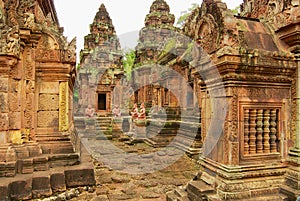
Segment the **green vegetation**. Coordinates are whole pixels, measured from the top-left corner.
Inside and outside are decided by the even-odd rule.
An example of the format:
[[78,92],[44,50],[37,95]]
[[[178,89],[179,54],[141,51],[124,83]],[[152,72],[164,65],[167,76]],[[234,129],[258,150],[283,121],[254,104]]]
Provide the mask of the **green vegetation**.
[[178,27],[182,27],[184,24],[186,20],[192,11],[199,6],[197,3],[192,3],[191,7],[190,8],[189,7],[187,11],[183,11],[182,10],[181,15],[178,19],[176,24]]
[[131,74],[133,67],[135,59],[135,50],[131,49],[130,49],[128,50],[124,53],[124,55],[123,60],[122,60],[124,68],[124,69],[127,79],[130,79],[131,78]]
[[232,11],[234,15],[238,15],[240,12],[240,6],[238,6],[233,9],[230,10]]

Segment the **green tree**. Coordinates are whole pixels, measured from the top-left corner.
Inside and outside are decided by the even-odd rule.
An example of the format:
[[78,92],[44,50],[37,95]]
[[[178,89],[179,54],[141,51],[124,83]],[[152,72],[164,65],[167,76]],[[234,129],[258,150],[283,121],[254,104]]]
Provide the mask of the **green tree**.
[[233,9],[230,10],[232,11],[234,15],[238,15],[240,12],[240,6],[238,6]]
[[135,50],[131,49],[130,49],[125,52],[122,62],[123,62],[123,64],[125,73],[128,79],[130,79],[135,59]]
[[176,24],[178,27],[182,27],[184,24],[186,20],[192,11],[199,6],[197,3],[192,3],[191,7],[187,9],[189,10],[185,11],[182,11],[180,17],[178,19]]

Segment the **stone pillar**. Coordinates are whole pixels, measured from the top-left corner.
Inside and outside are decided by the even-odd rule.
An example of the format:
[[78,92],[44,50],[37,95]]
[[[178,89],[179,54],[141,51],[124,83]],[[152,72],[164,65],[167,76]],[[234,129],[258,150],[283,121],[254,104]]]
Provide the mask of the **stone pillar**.
[[297,159],[297,164],[299,159],[299,165],[300,163],[300,53],[296,53],[298,54],[295,54],[295,60],[297,64],[297,71],[296,76],[297,74],[296,81],[296,96],[294,99],[296,103],[296,113],[295,132],[295,136],[294,147],[290,150],[289,155],[299,157],[298,161]]
[[24,67],[22,68],[24,72],[22,73],[23,75],[22,83],[23,93],[23,102],[25,103],[22,109],[22,116],[23,120],[22,131],[22,136],[25,142],[26,141],[30,141],[33,137],[34,139],[35,128],[34,130],[35,125],[34,122],[36,111],[34,107],[35,105],[35,62],[33,58],[34,58],[34,50],[30,47],[25,47],[23,58],[24,63],[23,64]]
[[22,114],[21,116],[22,94],[22,84],[21,80],[22,76],[22,73],[20,65],[23,63],[19,62],[14,64],[16,65],[11,66],[9,78],[8,92],[9,112],[9,131],[8,142],[15,144],[21,144],[23,143],[21,131],[22,126],[21,124]]
[[[13,133],[9,133],[9,114],[10,104],[9,97],[11,97],[10,89],[9,84],[10,86],[10,80],[9,75],[10,69],[14,67],[17,63],[17,59],[12,57],[2,56],[0,58],[0,111],[0,144],[4,144],[8,142],[12,142],[13,137],[8,135]],[[20,141],[20,139],[16,138],[17,139],[13,141]]]
[[68,82],[60,82],[59,87],[59,131],[65,132],[63,131],[68,131],[69,127],[68,112],[69,112],[68,107],[69,109],[69,100],[68,102],[69,95],[69,91]]

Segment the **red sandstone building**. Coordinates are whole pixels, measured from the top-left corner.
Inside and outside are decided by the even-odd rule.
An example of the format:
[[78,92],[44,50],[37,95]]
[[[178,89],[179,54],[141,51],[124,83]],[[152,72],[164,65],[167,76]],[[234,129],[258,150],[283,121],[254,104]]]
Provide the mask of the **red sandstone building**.
[[[191,13],[181,30],[173,27],[174,19],[165,0],[155,0],[145,21],[145,26],[140,33],[140,39],[136,49],[136,58],[133,77],[138,76],[129,84],[136,87],[134,102],[145,103],[148,108],[158,106],[165,109],[165,113],[154,113],[147,119],[152,123],[146,141],[153,146],[165,146],[176,136],[180,139],[173,144],[191,154],[200,153],[198,160],[201,166],[197,178],[190,182],[182,193],[169,192],[168,200],[186,199],[192,200],[295,200],[299,195],[300,120],[299,39],[300,15],[299,0],[244,0],[240,15],[236,16],[220,0],[204,0],[202,4]],[[39,178],[29,175],[37,171],[45,171],[60,166],[77,164],[79,160],[73,123],[72,95],[75,78],[75,45],[66,41],[58,22],[52,1],[32,1],[0,0],[0,22],[1,26],[0,43],[0,99],[1,103],[0,160],[0,176],[13,178],[10,183],[0,183],[0,199],[28,199],[42,194],[46,196],[71,186],[94,184],[93,172],[91,168],[60,172]],[[81,67],[79,77],[81,82],[80,103],[84,109],[89,103],[101,114],[110,115],[112,105],[120,103],[113,93],[116,86],[122,86],[120,82],[123,72],[119,42],[106,9],[102,4],[91,26],[91,33],[85,37],[85,46],[81,56]],[[29,182],[14,180],[18,174],[26,174],[29,178]],[[171,126],[157,132],[160,121]],[[174,71],[161,71],[157,74],[151,70],[161,70],[158,66],[166,67]],[[174,78],[175,70],[181,77],[180,82]],[[145,74],[161,76],[149,79]],[[180,133],[173,132],[178,130],[178,125],[182,125]],[[76,180],[79,173],[84,180]],[[56,183],[54,178],[65,178]],[[122,87],[116,94],[122,94]],[[180,92],[178,96],[171,90]],[[188,87],[181,83],[188,83]],[[167,116],[161,121],[163,115]]]

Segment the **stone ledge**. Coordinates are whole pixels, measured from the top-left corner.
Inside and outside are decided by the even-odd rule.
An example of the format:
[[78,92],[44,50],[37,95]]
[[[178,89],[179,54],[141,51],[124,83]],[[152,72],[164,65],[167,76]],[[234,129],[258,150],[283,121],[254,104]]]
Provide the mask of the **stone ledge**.
[[0,201],[21,200],[28,200],[34,198],[38,198],[42,196],[51,196],[53,193],[65,191],[67,187],[88,186],[92,186],[96,184],[93,165],[90,157],[87,153],[85,149],[82,147],[81,163],[78,165],[69,166],[65,167],[55,167],[45,171],[34,172],[29,174],[17,174],[16,176],[8,178],[7,177],[1,178],[0,189]]

